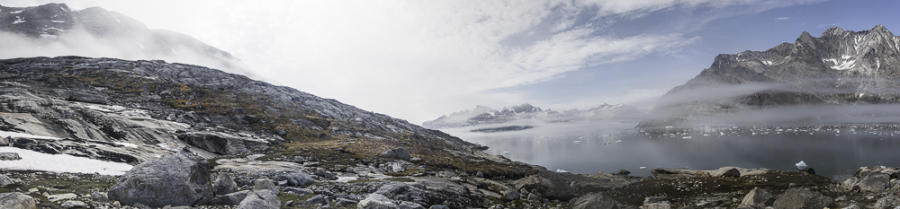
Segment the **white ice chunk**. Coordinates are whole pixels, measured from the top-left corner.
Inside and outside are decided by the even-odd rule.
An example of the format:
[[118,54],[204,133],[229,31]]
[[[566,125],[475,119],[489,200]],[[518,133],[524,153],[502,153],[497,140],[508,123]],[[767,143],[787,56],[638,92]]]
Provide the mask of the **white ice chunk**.
[[18,24],[25,23],[26,21],[25,19],[19,16],[16,16],[16,19],[11,23],[14,24]]
[[805,169],[809,166],[802,160],[795,164],[795,165],[797,168],[803,170],[801,169]]

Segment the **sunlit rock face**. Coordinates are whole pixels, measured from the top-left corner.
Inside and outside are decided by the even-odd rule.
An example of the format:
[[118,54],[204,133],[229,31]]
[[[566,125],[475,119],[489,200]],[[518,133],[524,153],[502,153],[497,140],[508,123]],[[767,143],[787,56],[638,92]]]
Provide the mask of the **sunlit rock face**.
[[[867,31],[848,31],[837,27],[826,30],[820,37],[815,37],[805,32],[793,43],[784,43],[765,51],[746,51],[736,54],[725,54],[717,56],[711,66],[686,83],[673,89],[663,97],[654,112],[655,119],[643,121],[642,127],[656,127],[697,120],[704,117],[713,117],[718,114],[788,107],[802,105],[871,105],[900,103],[899,83],[900,75],[900,37],[895,36],[883,26],[879,25]],[[802,121],[812,118],[821,119],[822,115],[812,114],[792,119]]]
[[231,72],[249,75],[249,73],[240,61],[228,53],[184,34],[168,31],[150,29],[139,21],[122,14],[95,7],[72,11],[66,4],[54,4],[31,7],[5,7],[0,4],[0,42],[0,46],[7,50],[0,54],[0,58],[12,58],[16,57],[77,55],[99,57],[112,57],[128,59],[156,59],[215,67]]

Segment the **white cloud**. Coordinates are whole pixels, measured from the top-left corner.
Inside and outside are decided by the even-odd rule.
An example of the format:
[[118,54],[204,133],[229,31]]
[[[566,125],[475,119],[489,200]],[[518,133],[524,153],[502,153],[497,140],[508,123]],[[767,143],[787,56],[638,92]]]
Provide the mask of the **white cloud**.
[[[672,7],[789,4],[784,1],[760,0],[629,0],[569,1],[564,0],[524,1],[304,1],[282,0],[265,2],[234,0],[181,1],[177,0],[150,1],[76,0],[67,3],[76,8],[98,5],[133,17],[144,22],[151,28],[162,28],[189,34],[232,53],[247,63],[258,76],[276,84],[285,85],[367,109],[418,122],[430,119],[439,115],[480,104],[498,106],[523,102],[521,96],[513,93],[492,93],[488,90],[543,81],[587,66],[631,60],[648,54],[676,49],[692,42],[697,37],[688,37],[675,33],[652,34],[629,37],[618,37],[601,34],[597,28],[601,25],[576,25],[576,17],[586,10],[597,9],[600,15],[636,15]],[[536,35],[527,41],[511,44],[504,41],[512,36],[531,33],[546,26],[547,35]]]

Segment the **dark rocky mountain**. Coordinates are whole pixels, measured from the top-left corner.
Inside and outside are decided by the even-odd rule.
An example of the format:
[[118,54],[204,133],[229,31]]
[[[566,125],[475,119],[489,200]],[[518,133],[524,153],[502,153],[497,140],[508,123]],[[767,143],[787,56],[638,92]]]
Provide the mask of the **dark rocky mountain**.
[[[79,10],[72,10],[65,4],[52,3],[33,7],[5,7],[0,4],[0,31],[8,33],[0,43],[8,48],[19,47],[42,48],[38,55],[69,55],[98,56],[131,59],[157,59],[203,65],[246,75],[250,74],[240,61],[229,53],[216,48],[184,34],[170,31],[150,29],[139,21],[122,14],[96,7]],[[35,55],[23,52],[19,54],[13,53],[4,53],[5,58],[9,58]]]
[[826,30],[820,37],[814,37],[805,31],[794,43],[784,43],[765,51],[746,51],[736,54],[724,54],[717,56],[711,66],[686,83],[673,89],[664,96],[654,111],[655,119],[642,122],[642,127],[657,127],[667,125],[676,125],[706,117],[714,117],[719,114],[788,107],[822,105],[827,106],[848,105],[895,104],[900,102],[900,45],[900,37],[895,36],[881,24],[868,31],[848,31],[837,27]]

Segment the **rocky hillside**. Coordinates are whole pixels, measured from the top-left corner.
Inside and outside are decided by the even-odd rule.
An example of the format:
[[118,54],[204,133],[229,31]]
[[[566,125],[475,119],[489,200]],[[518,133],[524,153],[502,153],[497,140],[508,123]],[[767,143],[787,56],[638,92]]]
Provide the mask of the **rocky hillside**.
[[657,106],[655,113],[657,120],[645,121],[642,125],[646,127],[654,127],[679,124],[685,121],[691,121],[704,116],[745,111],[804,105],[846,105],[895,104],[900,102],[898,91],[900,75],[900,37],[894,35],[883,26],[879,25],[870,30],[864,31],[848,31],[837,27],[826,30],[820,37],[815,37],[805,32],[793,43],[784,43],[765,51],[746,51],[736,54],[725,54],[717,56],[711,66],[686,83],[673,89],[665,95]]
[[[204,65],[236,73],[249,74],[239,60],[228,53],[186,35],[170,31],[149,29],[141,22],[122,14],[96,7],[79,10],[72,10],[65,4],[52,3],[33,7],[7,7],[0,5],[0,30],[2,37],[0,42],[6,49],[2,55],[6,58],[41,55],[75,55],[113,57],[131,59],[158,59]],[[34,51],[34,47],[42,50]]]

